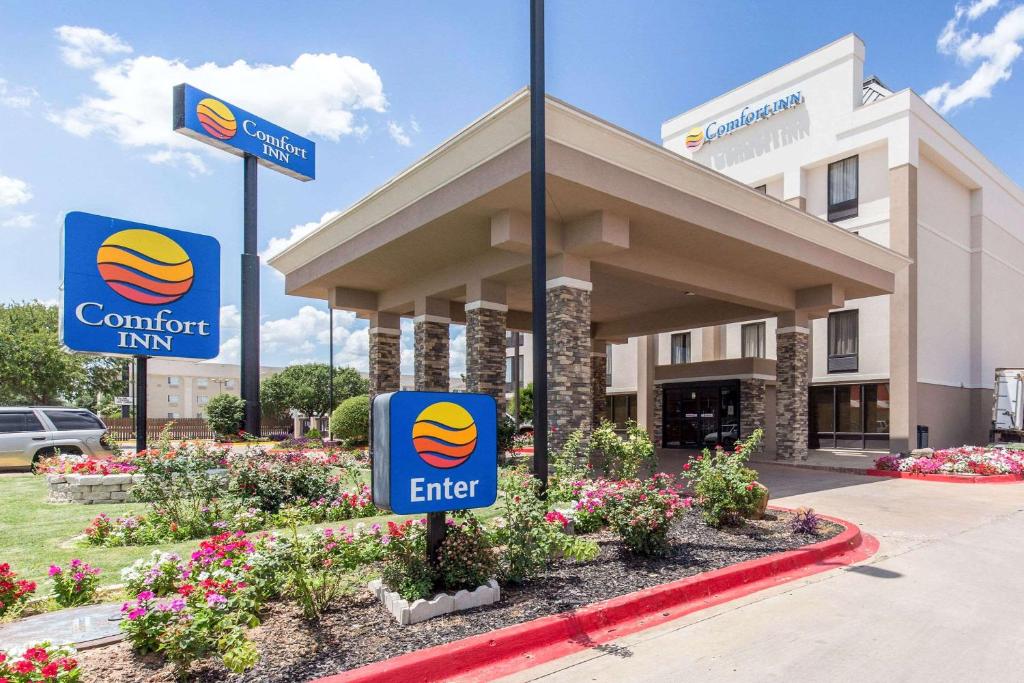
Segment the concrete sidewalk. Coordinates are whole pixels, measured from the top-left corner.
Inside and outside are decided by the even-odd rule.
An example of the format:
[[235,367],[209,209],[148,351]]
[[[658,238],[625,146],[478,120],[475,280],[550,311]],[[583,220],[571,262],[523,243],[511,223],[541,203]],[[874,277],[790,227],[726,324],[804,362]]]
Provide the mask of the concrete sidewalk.
[[886,479],[758,464],[764,482],[771,489],[774,503],[791,507],[806,506],[850,520],[881,540],[880,552],[864,564],[832,571],[742,598],[584,652],[526,670],[502,681],[583,682],[750,681],[1022,681],[1018,650],[1024,639],[1024,596],[1019,592],[1024,560],[1024,484],[966,486],[918,481]]

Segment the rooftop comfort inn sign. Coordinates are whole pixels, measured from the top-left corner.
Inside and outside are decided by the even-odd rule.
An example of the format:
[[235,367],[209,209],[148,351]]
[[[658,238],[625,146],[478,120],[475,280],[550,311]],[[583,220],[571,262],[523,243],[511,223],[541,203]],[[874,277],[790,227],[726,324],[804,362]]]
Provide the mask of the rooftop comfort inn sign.
[[741,110],[724,118],[711,121],[704,125],[691,129],[687,134],[685,140],[686,149],[691,152],[696,152],[704,145],[743,129],[746,127],[803,104],[804,98],[799,90],[779,96],[769,101],[746,106]]
[[238,156],[251,155],[257,158],[260,164],[300,180],[306,181],[315,179],[315,145],[312,141],[187,84],[176,85],[173,92],[173,126],[175,131]]
[[60,330],[62,343],[71,350],[96,353],[206,359],[216,357],[219,351],[220,245],[214,237],[73,211],[65,219],[63,259],[62,305]]

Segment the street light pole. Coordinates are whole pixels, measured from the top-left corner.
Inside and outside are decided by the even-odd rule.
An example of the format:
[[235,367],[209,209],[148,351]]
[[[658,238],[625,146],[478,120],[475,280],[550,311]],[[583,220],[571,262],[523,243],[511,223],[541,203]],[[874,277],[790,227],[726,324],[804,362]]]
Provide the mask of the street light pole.
[[531,83],[530,88],[531,114],[531,239],[532,273],[532,313],[534,400],[534,473],[542,481],[542,488],[546,490],[548,478],[547,351],[546,253],[546,196],[544,22],[544,0],[531,0]]
[[334,410],[334,355],[333,332],[333,307],[328,300],[329,314],[329,400],[328,423],[328,439],[333,441],[333,435],[331,431],[331,420]]

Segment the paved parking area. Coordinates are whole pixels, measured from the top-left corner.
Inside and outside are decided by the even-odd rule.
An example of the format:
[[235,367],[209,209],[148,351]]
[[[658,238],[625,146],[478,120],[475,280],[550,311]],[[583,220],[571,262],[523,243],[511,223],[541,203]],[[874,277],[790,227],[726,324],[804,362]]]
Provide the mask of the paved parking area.
[[550,683],[687,681],[928,681],[1022,681],[1019,648],[1024,639],[1024,596],[1020,589],[1024,565],[1024,484],[964,485],[880,478],[758,464],[762,480],[771,490],[774,503],[790,507],[805,506],[852,521],[880,540],[880,551],[865,563],[824,573],[749,596],[622,639],[604,647],[550,662],[502,680],[506,683],[532,681]]

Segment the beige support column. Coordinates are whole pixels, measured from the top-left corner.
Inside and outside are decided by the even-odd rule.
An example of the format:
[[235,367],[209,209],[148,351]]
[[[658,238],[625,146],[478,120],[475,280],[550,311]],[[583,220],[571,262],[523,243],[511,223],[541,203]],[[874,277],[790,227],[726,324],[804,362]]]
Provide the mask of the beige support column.
[[890,452],[908,452],[916,446],[918,374],[917,369],[917,288],[918,196],[917,167],[911,164],[905,164],[889,170],[890,190],[890,248],[912,260],[911,264],[895,275],[895,291],[890,297],[890,445]]
[[505,375],[506,325],[507,311],[505,286],[487,281],[472,283],[467,287],[466,318],[466,382],[468,391],[488,394],[494,397],[497,403],[499,419],[505,410]]
[[592,424],[596,427],[604,420],[609,419],[607,407],[607,383],[608,355],[611,351],[611,347],[604,342],[596,340],[591,340],[591,390],[593,401],[593,409]]
[[776,448],[776,458],[782,460],[805,460],[807,456],[808,434],[808,377],[809,336],[807,313],[796,311],[778,315],[777,331]]
[[546,294],[548,313],[547,325],[548,339],[548,415],[550,428],[549,445],[552,451],[560,450],[568,435],[577,429],[590,430],[593,417],[593,398],[591,385],[591,290],[589,261],[562,254],[549,260]]
[[450,303],[446,300],[426,297],[417,299],[415,303],[414,331],[415,367],[415,390],[421,391],[449,392],[450,346],[449,332],[450,316]]
[[660,447],[662,439],[661,395],[660,387],[654,383],[655,375],[655,367],[658,361],[659,343],[659,337],[657,333],[637,338],[637,414],[638,424],[647,431],[656,447]]
[[726,357],[725,338],[725,333],[726,327],[723,325],[716,325],[707,327],[701,329],[701,353],[699,361],[707,361],[723,359]]
[[401,331],[399,314],[376,312],[370,314],[368,335],[369,349],[369,379],[371,399],[380,394],[397,391],[400,389],[400,364],[401,360],[400,341]]

